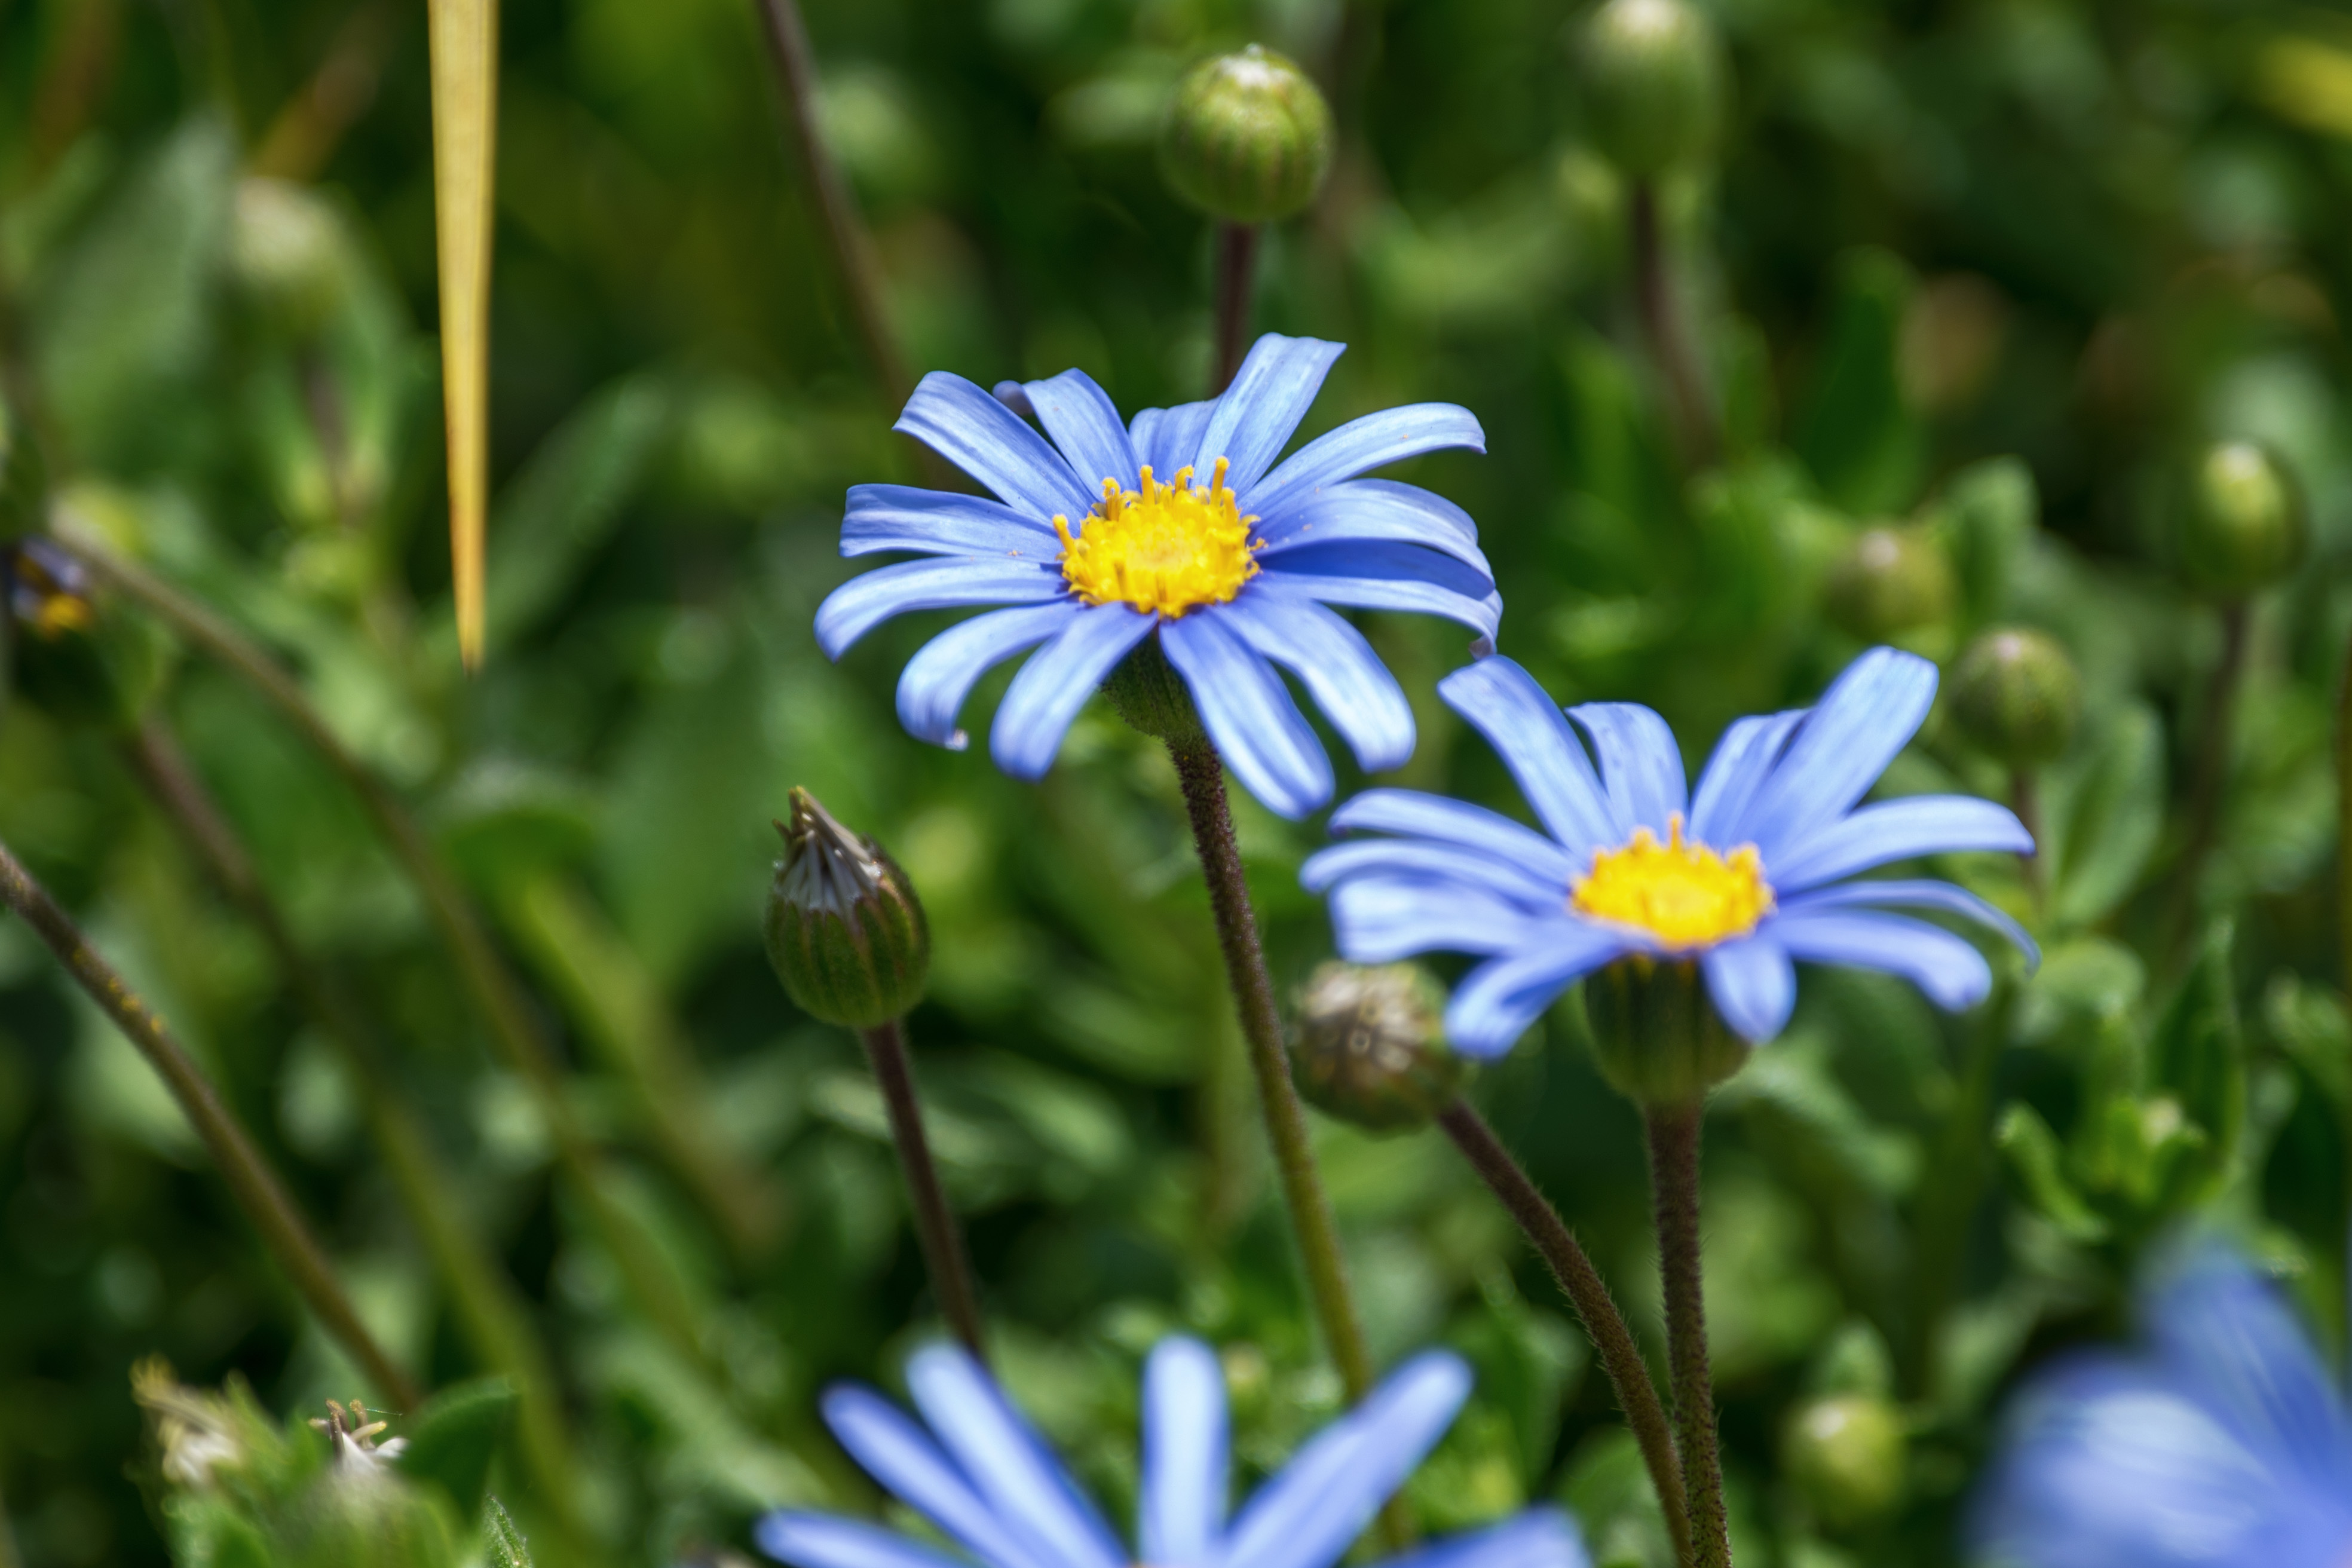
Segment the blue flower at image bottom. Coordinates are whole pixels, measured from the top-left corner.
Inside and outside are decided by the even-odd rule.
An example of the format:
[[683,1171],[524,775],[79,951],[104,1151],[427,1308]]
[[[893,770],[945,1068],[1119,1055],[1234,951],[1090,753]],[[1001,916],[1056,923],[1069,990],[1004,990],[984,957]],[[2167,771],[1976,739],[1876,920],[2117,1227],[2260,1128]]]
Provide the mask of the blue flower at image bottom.
[[[991,752],[1005,773],[1032,781],[1046,773],[1084,701],[1141,641],[1155,635],[1227,766],[1262,804],[1294,819],[1327,803],[1334,791],[1331,763],[1275,667],[1290,669],[1369,772],[1396,767],[1411,757],[1415,730],[1403,692],[1364,639],[1331,605],[1425,612],[1453,618],[1491,639],[1502,607],[1470,517],[1431,491],[1358,475],[1442,447],[1484,448],[1479,422],[1454,405],[1419,404],[1365,416],[1313,440],[1276,463],[1343,345],[1270,334],[1258,340],[1227,391],[1216,400],[1143,412],[1123,424],[1107,394],[1079,370],[992,394],[946,372],[925,376],[895,428],[926,443],[1000,499],[871,483],[851,489],[840,542],[845,556],[895,551],[925,555],[854,577],[819,607],[815,634],[830,658],[890,616],[928,608],[1008,606],[965,621],[928,643],[903,669],[897,709],[909,733],[941,745],[964,744],[957,716],[972,688],[992,666],[1035,648],[1005,693],[991,734]],[[1045,436],[1006,404],[1033,412]]]
[[1726,732],[1691,794],[1674,734],[1654,710],[1631,703],[1590,703],[1564,711],[1511,659],[1493,656],[1445,677],[1437,689],[1499,752],[1546,831],[1461,801],[1402,789],[1368,790],[1332,814],[1333,831],[1382,834],[1318,851],[1301,869],[1307,889],[1328,893],[1338,945],[1350,961],[1373,964],[1436,950],[1484,957],[1455,990],[1444,1021],[1451,1043],[1470,1056],[1499,1056],[1580,976],[1625,957],[1696,962],[1718,1014],[1742,1037],[1761,1042],[1781,1030],[1795,1002],[1794,960],[1873,968],[1907,978],[1948,1010],[1973,1005],[1990,990],[1990,965],[1969,942],[1890,908],[1933,910],[1982,922],[2038,958],[2030,937],[2008,916],[1958,886],[1934,879],[1846,879],[1895,860],[1954,850],[2032,851],[2032,838],[2008,808],[1971,796],[1921,795],[1856,806],[1927,717],[1937,682],[1934,664],[1882,647],[1857,658],[1814,708],[1738,720]]
[[[1331,1568],[1449,1426],[1470,1388],[1467,1366],[1450,1352],[1427,1352],[1402,1366],[1356,1408],[1324,1428],[1229,1519],[1229,1439],[1223,1370],[1213,1352],[1197,1341],[1170,1337],[1154,1348],[1144,1374],[1139,1514],[1134,1549],[1129,1550],[978,1363],[958,1347],[930,1346],[910,1359],[907,1382],[929,1431],[870,1388],[838,1384],[824,1398],[824,1416],[840,1441],[866,1469],[986,1568]],[[820,1513],[785,1510],[765,1517],[755,1532],[763,1551],[795,1568],[970,1568],[939,1548],[868,1523]],[[1573,1522],[1559,1510],[1536,1509],[1486,1529],[1436,1542],[1392,1560],[1385,1568],[1590,1568]]]

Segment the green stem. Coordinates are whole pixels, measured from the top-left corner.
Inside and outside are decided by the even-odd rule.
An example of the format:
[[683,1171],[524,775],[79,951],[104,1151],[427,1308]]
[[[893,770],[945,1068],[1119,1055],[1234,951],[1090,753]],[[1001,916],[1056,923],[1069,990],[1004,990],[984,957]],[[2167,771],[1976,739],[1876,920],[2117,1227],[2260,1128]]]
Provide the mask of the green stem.
[[1260,227],[1255,225],[1221,221],[1217,226],[1213,340],[1215,357],[1210,396],[1219,395],[1229,386],[1246,353]]
[[2043,837],[2037,781],[2032,769],[2018,768],[2011,774],[2012,809],[2035,846],[2032,852],[2018,857],[2036,921],[2047,921],[2050,894],[2047,846]]
[[1911,1331],[1906,1348],[1906,1386],[1915,1396],[1932,1396],[1936,1356],[1945,1318],[1958,1289],[1968,1234],[1981,1194],[1989,1161],[1992,1099],[1997,1069],[2007,1043],[2015,988],[2003,977],[1969,1037],[1961,1079],[1935,1150],[1934,1178],[1926,1184],[1917,1215]]
[[2239,600],[2222,609],[2223,647],[2209,689],[2190,800],[2189,833],[2179,870],[2173,923],[2166,951],[2176,955],[2182,952],[2195,927],[2202,870],[2217,837],[2230,758],[2235,705],[2248,654],[2250,613],[2248,604]]
[[1560,1215],[1482,1117],[1465,1100],[1458,1100],[1439,1115],[1438,1121],[1516,1221],[1550,1268],[1592,1343],[1648,1468],[1680,1565],[1695,1562],[1687,1500],[1669,1421],[1632,1331],[1591,1259]]
[[163,1079],[204,1143],[231,1191],[316,1317],[395,1407],[414,1409],[422,1400],[419,1386],[385,1352],[362,1322],[304,1220],[244,1129],[159,1016],[90,946],[83,933],[4,844],[0,844],[0,900],[25,919],[84,991]]
[[946,1198],[928,1142],[900,1021],[895,1020],[858,1032],[884,1103],[908,1192],[919,1240],[935,1296],[950,1328],[976,1359],[987,1362],[982,1320],[969,1253]]
[[1629,202],[1638,312],[1658,372],[1664,385],[1677,444],[1686,463],[1697,468],[1712,456],[1717,439],[1714,417],[1697,363],[1675,308],[1655,187],[1647,180],[1635,183]]
[[1702,1100],[1653,1108],[1646,1117],[1676,1426],[1696,1563],[1700,1568],[1729,1568],[1730,1555],[1715,1406],[1706,1333],[1701,1256],[1699,1175]]

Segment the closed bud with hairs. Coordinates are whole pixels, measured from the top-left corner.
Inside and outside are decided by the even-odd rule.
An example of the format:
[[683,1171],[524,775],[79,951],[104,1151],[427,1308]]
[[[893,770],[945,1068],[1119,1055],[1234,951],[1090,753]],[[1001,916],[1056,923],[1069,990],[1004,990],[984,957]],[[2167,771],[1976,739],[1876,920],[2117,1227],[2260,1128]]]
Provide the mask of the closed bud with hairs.
[[1305,991],[1292,1044],[1294,1076],[1304,1099],[1338,1119],[1377,1132],[1398,1131],[1424,1126],[1454,1101],[1468,1074],[1470,1064],[1448,1047],[1444,1038],[1444,992],[1427,973],[1411,963],[1364,966],[1332,961],[1316,969]]
[[928,970],[929,935],[925,914],[908,878],[872,838],[845,829],[805,789],[792,790],[790,820],[777,824],[785,844],[784,858],[777,863],[765,916],[765,936],[771,961],[788,994],[804,1012],[827,1022],[865,1030],[900,1017],[922,999]]

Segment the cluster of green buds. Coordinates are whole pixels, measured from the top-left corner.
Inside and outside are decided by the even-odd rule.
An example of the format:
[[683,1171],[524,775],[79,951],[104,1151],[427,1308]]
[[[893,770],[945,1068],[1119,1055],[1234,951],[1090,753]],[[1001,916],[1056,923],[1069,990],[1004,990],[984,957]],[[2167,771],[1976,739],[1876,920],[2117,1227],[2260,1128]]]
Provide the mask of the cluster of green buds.
[[1367,967],[1330,961],[1315,970],[1302,996],[1291,1047],[1294,1076],[1303,1099],[1338,1119],[1377,1132],[1402,1131],[1426,1125],[1455,1100],[1469,1075],[1470,1063],[1449,1047],[1444,1037],[1444,991],[1424,970],[1407,963]]
[[2182,569],[2191,588],[2223,602],[2238,601],[2282,579],[2300,563],[2307,546],[2308,527],[2301,488],[2276,456],[2259,443],[2234,439],[2210,446],[2198,460],[2189,484],[2179,541]]
[[820,1020],[854,1028],[872,1028],[903,1016],[923,997],[929,959],[929,930],[922,906],[907,877],[873,838],[847,831],[804,789],[790,793],[790,817],[776,826],[784,841],[784,857],[776,863],[764,921],[766,945],[776,973],[795,1005]]
[[1160,151],[1165,176],[1180,195],[1203,211],[1230,223],[1254,225],[1276,221],[1299,213],[1312,201],[1328,173],[1333,147],[1333,124],[1328,104],[1310,79],[1286,57],[1254,44],[1237,52],[1211,58],[1193,68],[1179,83],[1163,125]]

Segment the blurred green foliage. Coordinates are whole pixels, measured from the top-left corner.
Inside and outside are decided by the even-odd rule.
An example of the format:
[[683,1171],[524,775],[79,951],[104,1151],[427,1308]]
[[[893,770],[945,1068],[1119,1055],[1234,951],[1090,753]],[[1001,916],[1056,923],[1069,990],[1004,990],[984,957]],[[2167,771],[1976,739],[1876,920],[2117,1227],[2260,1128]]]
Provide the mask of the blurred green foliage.
[[[895,625],[828,666],[811,637],[845,488],[920,476],[860,360],[745,0],[509,0],[504,9],[488,668],[459,675],[446,590],[434,321],[429,137],[422,8],[389,0],[0,0],[0,540],[47,528],[126,553],[220,610],[296,669],[336,734],[414,804],[562,1043],[569,1110],[616,1159],[611,1205],[658,1242],[696,1342],[683,1347],[645,1317],[583,1195],[552,1165],[547,1108],[490,1044],[409,881],[335,774],[248,690],[111,596],[90,627],[39,628],[17,611],[0,829],[196,1049],[326,1236],[353,1295],[385,1342],[436,1387],[491,1372],[384,1163],[350,1061],[125,761],[126,718],[174,730],[309,954],[354,1006],[556,1367],[568,1497],[530,1468],[521,1445],[453,1427],[400,1508],[461,1542],[484,1475],[504,1542],[520,1527],[541,1562],[719,1563],[782,1500],[875,1500],[812,1422],[814,1391],[835,1375],[882,1376],[929,1319],[878,1096],[843,1033],[795,1015],[767,972],[759,915],[771,819],[805,784],[919,887],[936,953],[909,1027],[950,1192],[968,1218],[1013,1389],[1117,1510],[1132,1498],[1139,1356],[1160,1331],[1188,1327],[1223,1346],[1252,1472],[1276,1463],[1339,1396],[1318,1355],[1165,754],[1095,705],[1034,788],[900,733],[888,694],[903,658],[944,619]],[[1790,1032],[1720,1092],[1706,1191],[1711,1313],[1741,1563],[1811,1568],[1953,1560],[1953,1522],[2000,1393],[2026,1365],[2118,1323],[2139,1251],[2168,1225],[2215,1217],[2252,1237],[2339,1331],[2352,1089],[2330,760],[2340,652],[2350,630],[2344,276],[2352,252],[2352,28],[2328,11],[2179,0],[1719,0],[1728,96],[1718,158],[1660,188],[1672,280],[1721,413],[1719,460],[1686,472],[1635,313],[1626,190],[1590,140],[1573,56],[1580,11],[1558,0],[818,0],[824,124],[871,222],[888,307],[912,362],[984,383],[1080,364],[1129,409],[1196,396],[1209,367],[1208,226],[1161,187],[1158,116],[1171,86],[1210,49],[1257,39],[1328,86],[1336,168],[1321,200],[1264,253],[1259,323],[1349,342],[1309,434],[1375,406],[1446,398],[1485,422],[1491,453],[1423,459],[1411,474],[1468,508],[1508,606],[1501,643],[1561,699],[1629,698],[1701,746],[1740,712],[1806,700],[1859,647],[1832,588],[1854,576],[1857,541],[1924,552],[1938,585],[1874,632],[1946,661],[1995,624],[2038,626],[2080,662],[2084,720],[2037,783],[2038,875],[1992,856],[1940,867],[2029,920],[2047,961],[1950,1020],[1897,983],[1809,972]],[[128,1373],[151,1352],[222,1405],[308,1486],[326,1459],[303,1422],[357,1376],[309,1326],[175,1110],[18,923],[0,921],[0,1498],[27,1563],[152,1563],[187,1542]],[[1433,1133],[1316,1129],[1377,1355],[1435,1339],[1463,1349],[1481,1391],[1409,1499],[1432,1529],[1569,1501],[1610,1568],[1664,1562],[1656,1505],[1548,1278]],[[1656,1311],[1637,1129],[1565,1006],[1474,1092],[1576,1226],[1654,1342]],[[2311,549],[2252,608],[2250,658],[2229,733],[2211,732],[2219,613],[2182,585],[2179,521],[2210,442],[2259,441],[2308,500]],[[1465,659],[1447,626],[1374,615],[1367,624],[1413,697],[1422,746],[1403,780],[1507,804],[1498,764],[1431,688]],[[1328,955],[1321,910],[1293,873],[1320,836],[1236,803],[1276,979],[1295,989]],[[1938,715],[1884,787],[2008,795],[2012,782]],[[2190,825],[2200,759],[2221,746],[2217,832],[2200,862]],[[1868,1401],[1872,1448],[1822,1449],[1822,1410]]]

